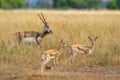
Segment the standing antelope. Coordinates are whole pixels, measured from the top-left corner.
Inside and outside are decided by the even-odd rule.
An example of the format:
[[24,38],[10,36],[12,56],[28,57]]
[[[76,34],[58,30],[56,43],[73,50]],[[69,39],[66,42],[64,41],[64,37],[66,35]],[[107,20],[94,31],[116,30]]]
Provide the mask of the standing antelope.
[[89,40],[91,41],[91,45],[89,46],[84,45],[74,44],[70,46],[70,52],[71,52],[70,56],[68,60],[68,63],[70,60],[72,64],[72,59],[79,53],[80,53],[84,55],[84,62],[86,62],[86,56],[92,53],[94,49],[95,43],[95,42],[98,37],[95,37],[95,39],[90,39],[92,38],[88,36]]
[[56,61],[58,60],[56,60],[61,53],[61,49],[62,49],[67,46],[62,39],[61,42],[60,41],[59,45],[57,49],[51,49],[44,52],[43,53],[41,59],[41,72],[43,72],[45,65],[46,64],[52,59],[54,59],[54,64],[56,67]]
[[39,40],[40,40],[46,36],[48,34],[52,33],[52,32],[49,27],[42,13],[41,12],[41,16],[38,12],[38,15],[40,19],[43,23],[44,25],[42,29],[44,30],[40,33],[41,32],[31,31],[17,32],[13,34],[13,41],[14,45],[13,43],[14,46],[15,42],[19,43],[20,46],[21,42],[26,42],[31,43],[36,42],[41,48],[40,42],[39,44]]

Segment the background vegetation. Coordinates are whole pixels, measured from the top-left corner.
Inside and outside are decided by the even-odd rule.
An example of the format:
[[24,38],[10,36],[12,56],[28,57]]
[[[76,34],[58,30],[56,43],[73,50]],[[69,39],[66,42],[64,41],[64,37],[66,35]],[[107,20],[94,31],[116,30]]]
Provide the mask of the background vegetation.
[[74,8],[81,9],[85,9],[98,8],[98,5],[103,1],[101,0],[54,0],[54,7],[57,8]]
[[[56,9],[72,9],[70,8],[75,9],[120,9],[120,0],[109,0],[109,2],[107,3],[102,0],[53,0],[53,8]],[[25,0],[0,0],[0,8],[5,9],[10,9],[23,8],[27,8],[25,2]],[[49,5],[48,4],[48,2],[47,0],[43,1],[45,0],[41,0],[36,4],[40,4],[38,6],[38,8],[47,8],[46,6],[48,5],[48,7],[48,9],[51,5]],[[106,4],[106,6],[102,5],[105,4]],[[37,8],[36,6],[35,8]],[[30,7],[30,4],[29,5]]]
[[23,8],[25,4],[24,0],[0,0],[0,8],[7,9],[22,8]]

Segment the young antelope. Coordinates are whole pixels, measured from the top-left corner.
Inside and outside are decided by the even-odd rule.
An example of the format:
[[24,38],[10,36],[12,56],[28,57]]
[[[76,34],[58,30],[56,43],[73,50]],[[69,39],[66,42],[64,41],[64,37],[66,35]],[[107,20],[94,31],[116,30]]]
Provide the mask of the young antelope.
[[73,63],[72,59],[73,61],[73,58],[75,58],[75,56],[79,53],[84,55],[84,62],[86,62],[86,56],[92,53],[94,49],[95,43],[95,42],[98,37],[95,37],[93,40],[92,38],[88,36],[89,40],[91,41],[91,45],[89,46],[86,45],[74,44],[70,46],[70,55],[68,59],[68,63],[69,62]]
[[57,49],[51,49],[43,52],[41,59],[41,72],[43,72],[45,65],[52,59],[54,59],[54,62],[53,62],[56,67],[56,62],[58,57],[60,56],[62,52],[61,51],[63,48],[67,46],[64,42],[65,41],[61,40]]

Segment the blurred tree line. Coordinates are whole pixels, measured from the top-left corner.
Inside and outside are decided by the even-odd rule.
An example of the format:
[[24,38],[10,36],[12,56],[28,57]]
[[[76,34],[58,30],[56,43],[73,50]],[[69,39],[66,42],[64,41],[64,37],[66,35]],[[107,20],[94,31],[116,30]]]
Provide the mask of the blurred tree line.
[[[70,8],[81,9],[99,9],[100,8],[100,4],[102,4],[104,0],[53,0],[53,8],[58,9],[66,9]],[[25,8],[25,0],[0,0],[0,8],[4,9],[8,9],[21,8]],[[109,1],[106,6],[107,9],[120,9],[120,0],[107,0],[105,1]],[[43,6],[47,4],[48,3],[44,4]]]
[[0,0],[0,8],[7,9],[20,8],[24,7],[25,3],[24,4],[24,0]]
[[88,8],[86,9],[96,8],[99,6],[97,5],[103,1],[101,0],[54,0],[54,4],[55,2],[54,7],[59,8],[76,8],[81,9]]
[[[54,0],[54,7],[57,8],[71,8],[84,9],[99,9],[100,8],[100,4],[103,4],[105,0],[60,0]],[[107,3],[105,8],[110,9],[120,9],[120,0],[106,0],[107,1],[109,2]]]
[[120,0],[110,0],[107,6],[108,9],[120,9]]

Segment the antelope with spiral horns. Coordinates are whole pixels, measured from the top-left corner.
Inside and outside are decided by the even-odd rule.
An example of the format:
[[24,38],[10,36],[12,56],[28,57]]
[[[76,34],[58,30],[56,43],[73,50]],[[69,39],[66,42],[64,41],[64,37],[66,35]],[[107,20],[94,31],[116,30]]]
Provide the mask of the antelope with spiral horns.
[[88,36],[88,38],[91,42],[91,45],[88,46],[86,45],[74,44],[70,46],[70,55],[68,59],[68,62],[74,63],[72,61],[74,57],[75,59],[75,56],[79,53],[84,55],[84,62],[86,62],[86,56],[91,54],[93,52],[95,44],[95,42],[98,37],[95,37],[93,40],[92,38]]
[[12,47],[16,42],[20,45],[23,41],[23,43],[37,43],[37,45],[39,45],[41,47],[40,43],[38,42],[48,34],[51,34],[52,32],[49,27],[47,23],[43,14],[41,13],[40,15],[39,13],[37,14],[40,19],[44,25],[42,28],[43,29],[42,32],[31,31],[17,32],[13,34],[13,42]]
[[51,49],[44,52],[43,53],[41,59],[41,72],[43,72],[45,65],[52,59],[54,59],[54,62],[53,62],[55,66],[57,66],[56,62],[58,57],[59,57],[62,52],[61,51],[63,48],[67,46],[67,44],[65,44],[63,40],[61,40],[57,49]]

